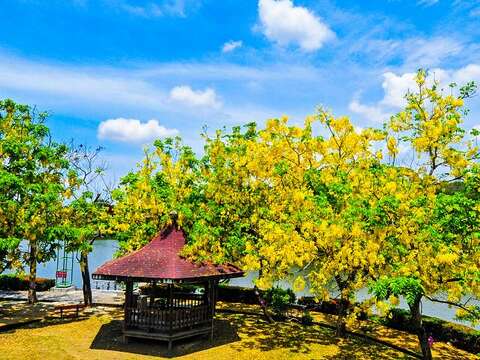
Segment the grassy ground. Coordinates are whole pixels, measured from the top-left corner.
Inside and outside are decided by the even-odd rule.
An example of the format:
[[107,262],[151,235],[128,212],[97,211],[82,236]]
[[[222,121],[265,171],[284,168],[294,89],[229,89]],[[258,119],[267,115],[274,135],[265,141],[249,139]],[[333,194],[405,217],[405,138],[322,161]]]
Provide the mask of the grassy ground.
[[[358,321],[354,327],[348,329],[354,333],[371,337],[387,343],[415,353],[421,353],[418,341],[417,336],[406,332],[390,328],[368,321]],[[449,360],[464,359],[480,359],[480,357],[459,349],[447,343],[441,342],[435,342],[432,351],[434,358]],[[257,306],[248,305],[237,303],[219,303],[217,307],[221,309],[228,309],[243,312],[261,314],[261,309]],[[331,325],[335,325],[336,316],[315,312],[311,312],[314,321],[322,324]],[[298,312],[293,314],[298,316],[302,314]]]
[[10,301],[6,302],[0,302],[0,327],[21,322],[26,322],[30,321],[44,318],[53,308],[53,306],[48,304],[42,303],[38,303],[33,306],[26,306],[26,302],[14,301]]
[[[319,326],[306,327],[290,322],[268,324],[260,316],[218,313],[216,321],[216,330],[214,344],[205,339],[199,339],[175,343],[173,356],[182,359],[226,359],[230,360],[279,359],[411,359],[411,357],[388,347],[354,337],[339,340],[335,338],[332,330]],[[101,360],[118,359],[155,359],[168,356],[165,344],[152,341],[131,341],[128,345],[121,342],[121,310],[108,310],[106,315],[104,308],[101,313],[86,316],[78,320],[65,320],[53,319],[8,332],[0,333],[0,354],[2,359],[97,359]],[[440,359],[469,359],[474,357],[450,347],[436,354]],[[415,345],[415,339],[396,337],[403,334],[382,334],[386,337],[393,336],[398,344],[404,342],[407,347]],[[316,320],[329,321],[328,317]]]
[[[317,327],[304,328],[294,324],[267,324],[256,316],[232,315],[219,315],[216,325],[217,331],[215,343],[211,344],[204,339],[193,342],[177,342],[173,356],[188,359],[306,359],[377,359],[408,358],[397,352],[381,346],[352,339],[336,342],[331,331]],[[127,345],[121,343],[121,322],[108,316],[94,316],[87,319],[46,326],[38,325],[4,334],[0,334],[0,353],[3,359],[149,359],[168,355],[164,344],[148,341],[133,341]]]

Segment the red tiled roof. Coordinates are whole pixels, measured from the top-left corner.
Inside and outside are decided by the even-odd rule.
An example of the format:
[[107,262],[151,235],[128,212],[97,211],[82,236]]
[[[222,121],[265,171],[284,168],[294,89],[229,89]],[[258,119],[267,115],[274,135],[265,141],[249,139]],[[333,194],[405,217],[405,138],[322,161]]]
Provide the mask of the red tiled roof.
[[128,278],[132,278],[138,281],[145,280],[193,280],[205,278],[225,278],[240,277],[245,274],[238,268],[230,264],[216,265],[209,263],[198,264],[189,261],[183,258],[179,255],[185,244],[185,233],[181,230],[171,226],[152,239],[150,243],[136,251],[114,260],[108,261],[98,268],[92,275],[93,279],[112,280],[124,280]]

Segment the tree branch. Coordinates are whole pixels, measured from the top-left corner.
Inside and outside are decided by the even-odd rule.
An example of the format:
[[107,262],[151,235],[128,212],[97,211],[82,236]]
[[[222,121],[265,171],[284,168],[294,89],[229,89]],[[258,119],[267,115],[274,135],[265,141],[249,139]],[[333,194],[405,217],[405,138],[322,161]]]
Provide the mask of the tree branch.
[[424,295],[427,299],[433,302],[435,302],[449,305],[457,307],[469,313],[469,314],[476,315],[476,313],[472,311],[463,305],[458,303],[453,302],[446,300],[442,300],[430,297],[426,295]]

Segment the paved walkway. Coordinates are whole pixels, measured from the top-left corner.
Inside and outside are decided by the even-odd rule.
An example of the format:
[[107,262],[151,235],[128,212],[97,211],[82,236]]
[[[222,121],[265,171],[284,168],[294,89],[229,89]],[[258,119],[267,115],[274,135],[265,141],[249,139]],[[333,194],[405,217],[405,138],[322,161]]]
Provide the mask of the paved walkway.
[[[34,305],[27,305],[28,291],[12,291],[0,290],[0,329],[16,324],[22,324],[42,320],[49,316],[56,316],[54,309],[55,305],[75,303],[73,304],[83,303],[83,291],[75,289],[52,289],[48,291],[37,292],[37,297],[39,302]],[[92,290],[93,301],[96,305],[100,305],[93,308],[84,309],[81,313],[85,315],[94,314],[101,314],[106,311],[111,311],[101,305],[109,306],[112,305],[123,305],[124,301],[124,292],[120,290],[106,291],[108,290]]]
[[[83,294],[82,290],[60,290],[56,289],[42,292],[37,292],[37,295],[39,302],[59,303],[83,303]],[[92,290],[93,302],[97,304],[108,305],[122,305],[124,301],[124,292],[120,290]],[[12,291],[0,290],[0,300],[15,300],[26,301],[28,298],[28,291]]]
[[[33,305],[29,305],[26,301],[10,300],[2,300],[0,303],[0,333],[4,331],[38,322],[43,322],[47,321],[46,324],[54,324],[59,321],[61,321],[59,311],[55,309],[55,304],[59,304],[52,302],[39,302]],[[97,306],[81,309],[79,313],[79,318],[87,318],[93,315],[97,316],[117,314],[122,314],[122,308],[114,308],[109,305],[107,306]]]

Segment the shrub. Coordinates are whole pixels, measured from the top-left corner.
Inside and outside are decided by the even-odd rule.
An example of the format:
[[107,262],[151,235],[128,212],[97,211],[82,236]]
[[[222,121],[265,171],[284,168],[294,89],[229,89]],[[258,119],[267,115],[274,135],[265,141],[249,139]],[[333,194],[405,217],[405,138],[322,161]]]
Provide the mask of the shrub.
[[300,319],[302,325],[312,325],[313,323],[313,318],[309,311],[308,310],[304,312],[304,313]]
[[[478,353],[480,350],[480,331],[469,328],[469,327],[453,323],[436,318],[427,316],[423,316],[422,319],[426,331],[437,341],[449,342],[458,348],[474,353]],[[414,333],[415,329],[411,323],[410,316],[410,312],[407,310],[394,308],[390,310],[389,315],[380,321],[385,325],[397,329]]]
[[[28,277],[24,275],[10,274],[2,274],[0,277],[0,290],[12,290],[17,291],[24,290],[28,290],[29,286],[29,282]],[[55,286],[55,279],[37,278],[36,281],[36,291],[46,291]]]
[[[333,299],[326,301],[316,302],[314,296],[305,296],[298,299],[298,304],[306,306],[307,309],[324,313],[336,315],[338,311],[337,299]],[[348,307],[349,311],[353,306],[349,302]]]
[[303,305],[309,308],[313,308],[319,305],[319,301],[318,303],[313,296],[301,296],[303,297],[298,298],[297,302],[299,305]]
[[278,316],[284,316],[289,304],[291,304],[295,302],[296,297],[292,289],[283,289],[279,287],[273,287],[265,292],[265,299],[268,306],[272,308],[273,312]]

